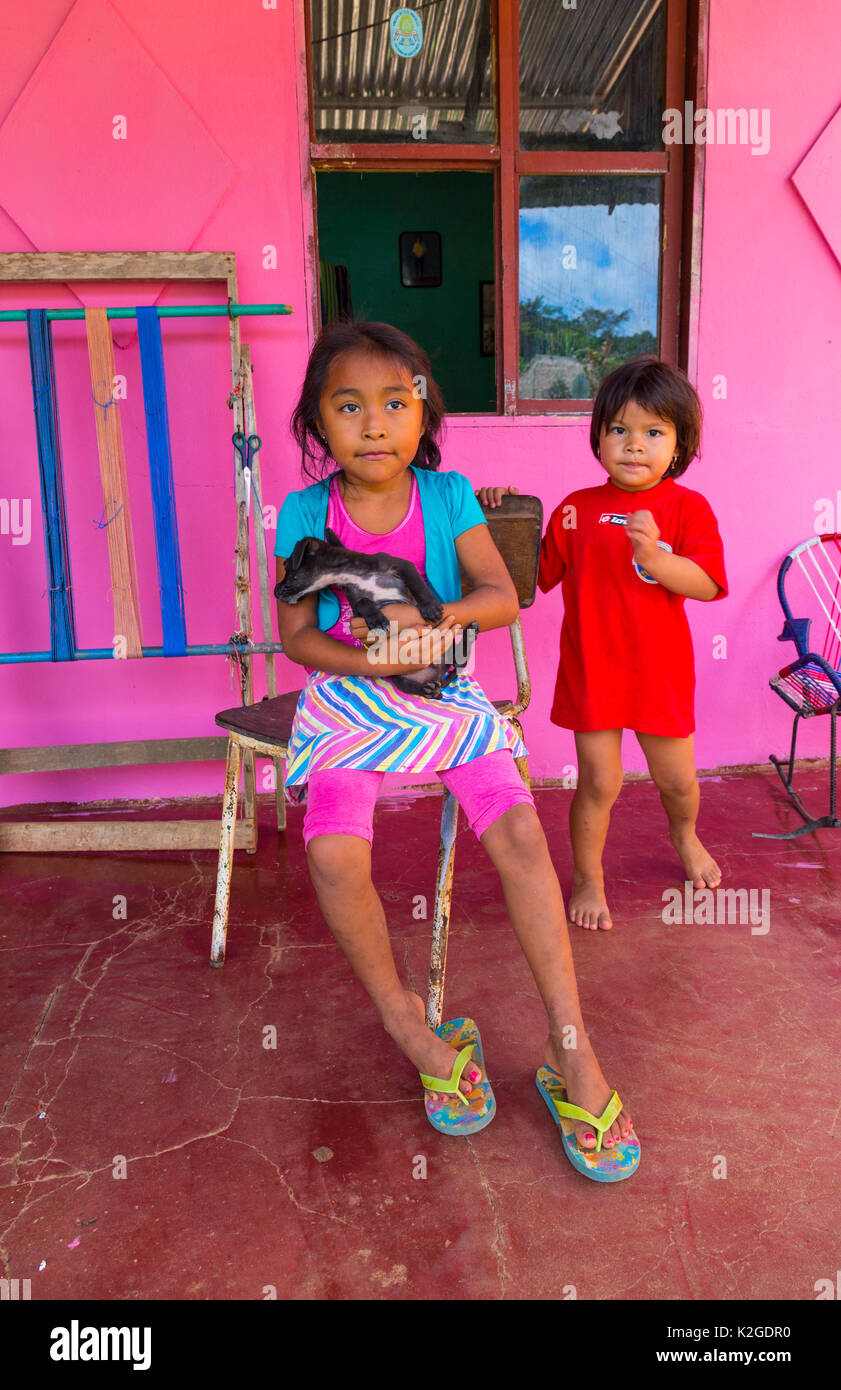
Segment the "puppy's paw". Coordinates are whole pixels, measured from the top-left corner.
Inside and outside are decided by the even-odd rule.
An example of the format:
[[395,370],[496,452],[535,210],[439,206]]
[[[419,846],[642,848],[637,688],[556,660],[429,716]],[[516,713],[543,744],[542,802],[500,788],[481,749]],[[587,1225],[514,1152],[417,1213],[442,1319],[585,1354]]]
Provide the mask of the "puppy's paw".
[[435,602],[426,603],[427,602],[418,605],[421,615],[425,622],[437,625],[440,621],[443,615],[443,606],[439,603]]
[[423,678],[418,680],[417,676],[394,676],[390,678],[395,686],[404,693],[436,699],[441,699],[441,682],[437,671],[432,675],[427,677],[425,673],[420,673]]

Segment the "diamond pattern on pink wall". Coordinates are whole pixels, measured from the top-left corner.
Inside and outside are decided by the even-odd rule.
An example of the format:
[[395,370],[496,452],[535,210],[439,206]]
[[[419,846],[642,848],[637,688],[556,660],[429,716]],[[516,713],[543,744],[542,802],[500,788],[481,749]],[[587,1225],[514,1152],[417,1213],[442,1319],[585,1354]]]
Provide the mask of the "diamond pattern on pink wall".
[[840,107],[792,175],[792,180],[837,259],[841,264],[841,109]]
[[[0,127],[0,204],[38,251],[96,251],[189,250],[237,175],[236,167],[113,7],[104,0],[78,0]],[[73,288],[83,303],[102,303],[102,290],[79,284]],[[126,119],[126,139],[114,139],[114,117]],[[130,302],[149,302],[149,286],[142,295],[138,285]],[[63,203],[57,207],[50,190],[61,187]]]

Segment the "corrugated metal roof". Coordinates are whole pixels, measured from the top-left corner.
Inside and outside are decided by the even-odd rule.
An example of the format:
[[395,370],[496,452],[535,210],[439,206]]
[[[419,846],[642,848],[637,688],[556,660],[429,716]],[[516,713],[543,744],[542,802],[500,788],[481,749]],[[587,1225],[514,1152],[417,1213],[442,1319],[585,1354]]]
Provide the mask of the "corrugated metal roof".
[[[494,135],[489,51],[490,0],[427,0],[410,7],[421,17],[424,33],[422,50],[412,59],[397,57],[389,44],[389,19],[395,7],[393,0],[311,0],[313,94],[318,138],[350,142],[356,139],[393,139],[399,132],[411,139],[411,110],[427,112],[427,140],[492,143]],[[617,110],[626,122],[630,101],[642,91],[656,116],[659,135],[662,98],[665,15],[664,0],[582,0],[576,9],[567,9],[558,0],[520,0],[521,126],[527,144],[538,146],[552,133],[577,141],[593,136],[592,115]],[[625,145],[633,134],[635,148],[646,146],[623,123],[619,141],[606,134],[601,147]],[[467,128],[462,128],[472,83],[475,120],[468,109]]]

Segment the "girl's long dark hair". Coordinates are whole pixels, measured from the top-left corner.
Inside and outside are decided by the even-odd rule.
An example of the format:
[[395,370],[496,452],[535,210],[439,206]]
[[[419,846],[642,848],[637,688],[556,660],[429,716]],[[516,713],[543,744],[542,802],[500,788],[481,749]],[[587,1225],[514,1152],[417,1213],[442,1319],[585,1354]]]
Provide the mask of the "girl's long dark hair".
[[423,398],[425,431],[420,438],[413,466],[436,471],[442,460],[437,438],[443,426],[444,404],[442,394],[432,375],[429,357],[413,339],[394,326],[380,322],[350,322],[337,320],[329,323],[321,330],[310,355],[300,396],[291,418],[290,429],[302,452],[302,476],[321,482],[332,459],[327,442],[317,433],[316,418],[320,412],[320,401],[331,366],[340,354],[356,348],[382,356],[404,367],[420,390]]

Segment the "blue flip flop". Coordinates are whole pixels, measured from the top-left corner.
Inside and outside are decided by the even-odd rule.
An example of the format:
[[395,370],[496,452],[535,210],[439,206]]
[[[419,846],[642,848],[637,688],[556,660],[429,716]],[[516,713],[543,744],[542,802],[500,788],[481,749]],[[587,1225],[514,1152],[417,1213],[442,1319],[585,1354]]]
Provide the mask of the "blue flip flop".
[[[467,1137],[480,1131],[490,1123],[496,1112],[495,1098],[487,1076],[480,1033],[474,1021],[469,1018],[458,1018],[442,1024],[434,1031],[458,1052],[450,1078],[446,1079],[420,1074],[425,1090],[437,1093],[435,1101],[428,1094],[425,1098],[426,1115],[430,1125],[443,1134]],[[483,1080],[473,1085],[470,1096],[465,1096],[459,1089],[459,1081],[471,1058],[482,1071]]]
[[[617,1093],[613,1092],[601,1117],[597,1118],[587,1111],[570,1103],[563,1078],[551,1068],[543,1066],[536,1073],[536,1084],[558,1127],[566,1154],[575,1169],[591,1179],[600,1182],[616,1182],[630,1177],[638,1168],[640,1160],[640,1143],[632,1128],[628,1137],[606,1149],[602,1147],[602,1136],[620,1113],[622,1105]],[[598,1141],[595,1149],[581,1149],[574,1131],[574,1120],[584,1120],[593,1125]]]

